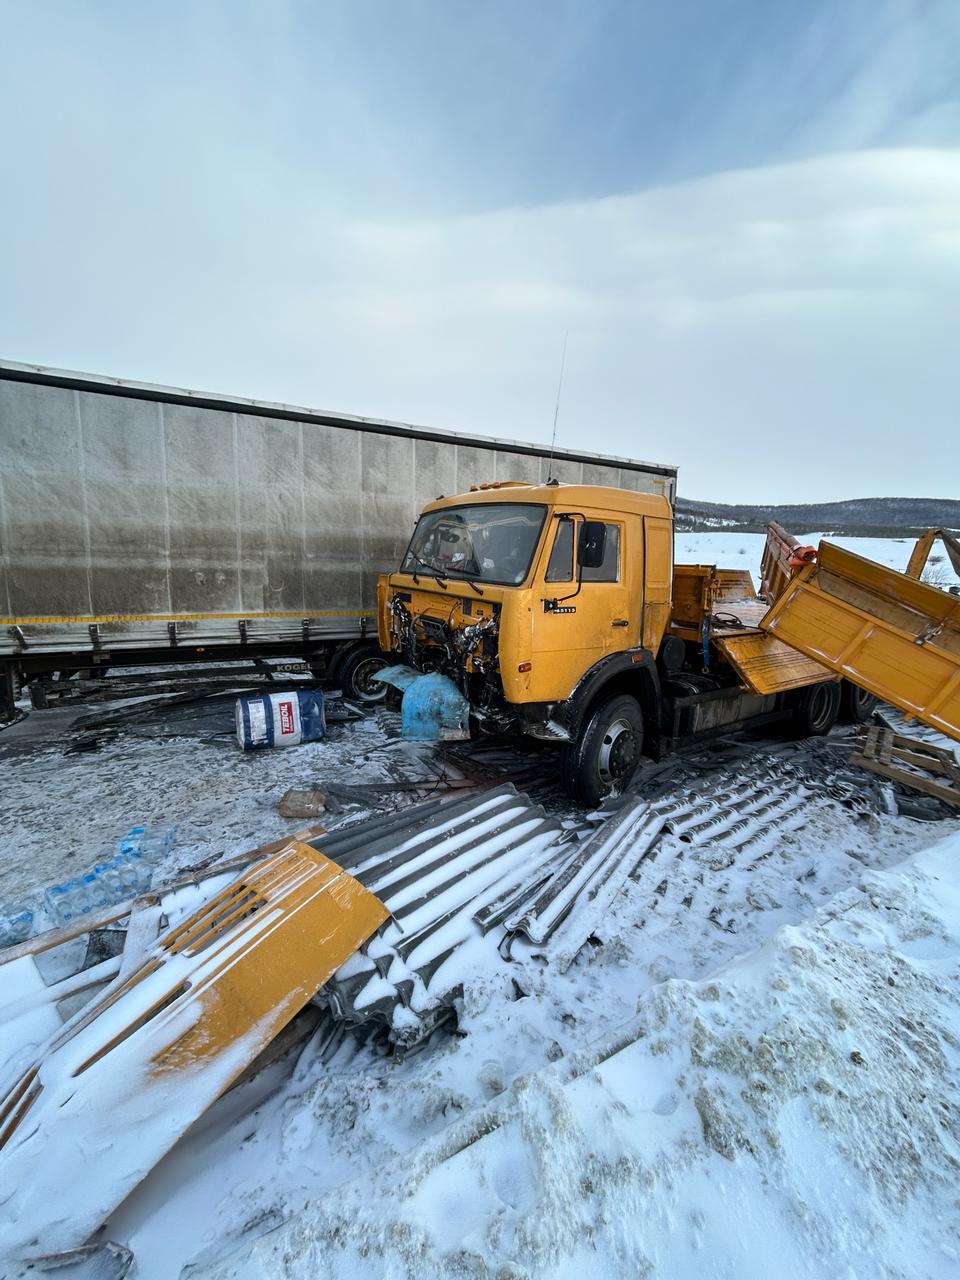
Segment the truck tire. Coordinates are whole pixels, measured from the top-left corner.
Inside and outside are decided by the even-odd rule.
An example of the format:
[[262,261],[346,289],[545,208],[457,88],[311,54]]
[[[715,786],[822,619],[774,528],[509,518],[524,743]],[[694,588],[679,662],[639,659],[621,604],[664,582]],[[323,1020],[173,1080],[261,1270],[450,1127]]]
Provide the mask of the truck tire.
[[387,685],[373,681],[371,677],[382,668],[389,665],[390,661],[375,644],[360,646],[349,654],[342,663],[336,673],[336,679],[345,697],[364,704],[377,704],[384,701]]
[[840,718],[843,722],[853,724],[864,724],[870,719],[879,700],[876,696],[845,679],[841,683],[841,691]]
[[797,737],[821,736],[827,733],[836,721],[840,706],[841,694],[839,682],[825,681],[804,688],[799,693],[793,716],[793,730]]
[[629,781],[637,766],[643,746],[644,730],[643,715],[639,703],[630,695],[616,694],[601,702],[586,720],[577,740],[562,749],[561,772],[564,788],[571,797],[588,806],[595,806],[609,793]]

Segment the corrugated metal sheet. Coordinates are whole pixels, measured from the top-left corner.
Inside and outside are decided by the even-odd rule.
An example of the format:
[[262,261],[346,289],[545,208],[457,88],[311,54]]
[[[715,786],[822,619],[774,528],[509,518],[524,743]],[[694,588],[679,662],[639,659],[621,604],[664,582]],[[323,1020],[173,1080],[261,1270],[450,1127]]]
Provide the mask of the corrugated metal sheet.
[[666,818],[642,800],[633,799],[600,826],[594,834],[582,843],[538,893],[506,921],[507,932],[538,945],[545,944],[562,924],[559,951],[567,958],[562,967],[566,969],[576,952],[570,952],[570,946],[578,937],[577,950],[604,908],[610,904],[629,873],[645,855],[663,827]]
[[[338,1017],[353,1024],[380,1023],[395,1046],[406,1046],[421,1040],[439,1022],[449,1017],[459,996],[470,946],[495,946],[499,939],[487,938],[493,919],[536,891],[561,858],[568,856],[561,825],[508,783],[497,788],[453,802],[430,804],[314,842],[382,900],[393,916],[374,940],[337,972],[322,994]],[[473,917],[491,907],[482,927]]]
[[770,754],[750,762],[725,778],[707,778],[657,801],[629,795],[591,830],[565,828],[510,783],[462,798],[433,802],[366,822],[311,842],[381,898],[393,915],[376,936],[336,973],[317,998],[339,1022],[370,1033],[372,1027],[396,1048],[408,1048],[422,1041],[436,1026],[455,1015],[465,982],[482,969],[525,953],[543,956],[550,968],[563,973],[631,885],[661,876],[677,858],[692,856],[707,873],[720,874],[736,862],[754,862],[771,854],[783,833],[805,823],[812,789],[802,784],[792,763]]

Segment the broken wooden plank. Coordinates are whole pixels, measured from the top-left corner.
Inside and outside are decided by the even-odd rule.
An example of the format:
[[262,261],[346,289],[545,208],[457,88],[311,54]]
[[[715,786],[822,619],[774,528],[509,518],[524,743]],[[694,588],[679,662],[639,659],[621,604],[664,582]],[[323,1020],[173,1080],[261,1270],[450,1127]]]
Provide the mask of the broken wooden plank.
[[873,726],[861,737],[860,749],[851,756],[853,762],[879,775],[960,808],[960,771],[948,752],[942,749],[896,733],[890,729]]
[[926,778],[914,772],[898,768],[867,757],[859,753],[855,753],[851,758],[853,762],[870,771],[944,801],[960,809],[960,790],[946,783],[940,783],[931,778]]

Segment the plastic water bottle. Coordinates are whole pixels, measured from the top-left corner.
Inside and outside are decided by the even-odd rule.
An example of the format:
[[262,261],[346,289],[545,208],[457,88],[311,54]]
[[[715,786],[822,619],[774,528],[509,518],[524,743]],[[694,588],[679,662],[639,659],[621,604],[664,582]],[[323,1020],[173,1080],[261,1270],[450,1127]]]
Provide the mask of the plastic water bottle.
[[175,826],[166,828],[149,828],[141,832],[139,843],[139,854],[149,862],[155,863],[170,853],[173,847],[176,830]]
[[[112,849],[102,850],[93,868],[79,877],[49,886],[43,894],[49,916],[56,925],[63,925],[87,913],[126,901],[151,887],[153,875],[152,862],[165,856],[173,847],[175,827],[150,829],[134,825],[118,842],[119,852],[113,853]],[[0,915],[0,946],[10,945],[2,940],[8,935],[7,916]],[[32,913],[27,913],[30,919],[15,926],[20,929],[26,928],[28,937],[33,921]],[[8,918],[21,921],[20,914]]]
[[85,873],[80,879],[84,894],[84,911],[99,910],[111,904],[111,899],[108,886],[101,878],[95,869]]
[[128,891],[129,887],[123,874],[124,860],[118,855],[114,855],[110,849],[101,851],[102,860],[95,865],[93,870],[103,891],[109,903],[116,903],[131,895]]
[[122,863],[120,874],[133,892],[143,892],[151,887],[153,873],[153,865],[168,855],[174,844],[176,827],[145,828],[138,825],[131,828],[119,841],[119,856]]
[[0,949],[7,947],[26,940],[32,934],[34,916],[32,911],[24,907],[10,909],[5,913],[0,915]]
[[50,916],[57,924],[62,925],[92,909],[89,886],[83,883],[83,877],[52,885],[45,890],[45,900]]
[[129,830],[119,841],[119,850],[121,855],[133,853],[139,855],[141,851],[140,849],[141,839],[146,829],[142,826],[133,826]]
[[44,892],[44,899],[51,922],[55,924],[62,924],[69,916],[66,900],[66,889],[64,884],[55,884],[46,888]]
[[153,868],[140,854],[127,854],[122,856],[124,864],[123,873],[128,883],[132,885],[135,893],[142,892],[150,888],[152,882]]

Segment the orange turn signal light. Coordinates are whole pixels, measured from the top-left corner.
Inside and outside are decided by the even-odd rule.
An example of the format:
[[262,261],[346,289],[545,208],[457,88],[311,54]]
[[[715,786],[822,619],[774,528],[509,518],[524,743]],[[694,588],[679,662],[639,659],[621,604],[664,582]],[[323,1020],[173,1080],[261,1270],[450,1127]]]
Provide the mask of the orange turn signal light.
[[518,672],[524,673],[532,670],[532,662],[527,662],[519,664],[518,668]]

